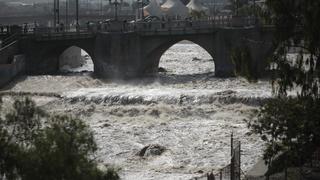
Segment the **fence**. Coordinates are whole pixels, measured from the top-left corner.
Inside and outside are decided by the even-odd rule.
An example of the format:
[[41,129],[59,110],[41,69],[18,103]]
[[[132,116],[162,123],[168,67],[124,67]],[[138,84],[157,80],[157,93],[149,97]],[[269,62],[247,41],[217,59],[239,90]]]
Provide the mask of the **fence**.
[[311,168],[320,168],[320,148],[318,148],[313,154],[309,165]]
[[12,35],[2,40],[0,44],[0,50],[10,44],[18,40],[19,39],[19,35],[17,34],[12,34]]
[[240,141],[234,141],[233,136],[232,134],[231,139],[231,161],[230,165],[231,165],[230,171],[231,169],[230,176],[231,176],[230,179],[233,180],[240,180],[241,174],[241,145]]
[[242,174],[241,165],[241,142],[237,140],[235,140],[232,132],[231,137],[231,153],[230,164],[219,170],[219,172],[215,174],[213,173],[208,173],[204,176],[200,178],[194,178],[194,180],[240,180]]
[[[0,87],[4,86],[5,85],[9,82],[16,76],[21,73],[23,73],[25,66],[25,59],[23,55],[15,55],[13,58],[12,62],[11,62],[7,64],[0,64]],[[0,178],[1,180],[1,176]]]

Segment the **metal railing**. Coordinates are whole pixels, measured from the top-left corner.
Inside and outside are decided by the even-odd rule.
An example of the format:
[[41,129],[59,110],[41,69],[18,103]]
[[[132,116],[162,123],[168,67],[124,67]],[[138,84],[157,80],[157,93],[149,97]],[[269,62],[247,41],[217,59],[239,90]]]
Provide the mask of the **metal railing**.
[[12,35],[5,39],[1,41],[0,45],[0,49],[1,49],[11,44],[19,39],[19,35],[17,34],[12,34]]
[[[15,32],[19,31],[23,34],[33,34],[31,33],[40,34],[69,33],[72,32],[86,32],[90,33],[97,32],[112,32],[116,31],[123,32],[140,32],[161,31],[184,30],[190,30],[207,29],[227,27],[242,27],[251,26],[256,24],[256,19],[253,17],[243,17],[221,16],[215,16],[207,19],[191,20],[193,19],[179,20],[170,20],[172,19],[147,21],[147,20],[129,22],[125,21],[113,21],[105,22],[87,23],[86,25],[77,27],[66,27],[62,25],[55,27],[38,27],[32,24],[26,24],[21,26],[0,26],[0,33],[12,33],[12,27],[15,27]],[[21,28],[17,30],[17,27]]]
[[230,163],[226,166],[222,168],[216,173],[210,172],[203,176],[198,178],[194,178],[193,180],[240,180],[244,175],[243,171],[241,169],[241,142],[237,140],[235,140],[232,132],[231,137],[231,154]]
[[129,31],[141,32],[156,31],[165,31],[182,30],[186,30],[211,29],[215,28],[232,27],[243,27],[252,26],[256,24],[256,19],[252,17],[238,18],[234,18],[227,16],[222,16],[220,17],[215,17],[210,19],[204,20],[183,20],[165,21],[157,20],[159,21],[154,21],[146,22],[142,21],[130,23],[129,22],[128,27]]

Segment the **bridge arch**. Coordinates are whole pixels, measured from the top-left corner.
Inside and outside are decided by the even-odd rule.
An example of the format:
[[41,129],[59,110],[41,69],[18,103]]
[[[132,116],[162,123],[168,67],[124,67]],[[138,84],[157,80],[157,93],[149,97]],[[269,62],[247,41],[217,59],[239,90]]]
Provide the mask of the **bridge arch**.
[[214,73],[215,68],[215,64],[213,60],[213,56],[205,49],[199,45],[191,41],[185,40],[178,42],[167,49],[162,55],[159,60],[159,67],[164,69],[171,74],[189,75],[194,74],[201,74]]
[[[176,45],[182,42],[188,42],[189,44],[196,45],[197,49],[206,54],[207,58],[206,59],[211,61],[212,67],[211,67],[214,72],[216,64],[214,53],[214,48],[210,40],[208,42],[208,36],[206,36],[204,40],[203,37],[197,38],[198,37],[184,38],[178,38],[172,39],[172,38],[164,40],[164,41],[160,43],[155,47],[151,47],[148,51],[147,47],[146,59],[148,63],[146,65],[145,69],[145,73],[157,73],[160,63],[161,57],[171,48],[175,45]],[[181,59],[181,62],[183,62],[183,59]],[[192,50],[193,52],[197,50]],[[198,57],[193,57],[196,58],[200,58]]]
[[71,46],[64,49],[63,49],[58,58],[58,64],[59,72],[78,72],[87,71],[92,72],[94,71],[94,67],[93,56],[90,55],[91,53],[77,46]]

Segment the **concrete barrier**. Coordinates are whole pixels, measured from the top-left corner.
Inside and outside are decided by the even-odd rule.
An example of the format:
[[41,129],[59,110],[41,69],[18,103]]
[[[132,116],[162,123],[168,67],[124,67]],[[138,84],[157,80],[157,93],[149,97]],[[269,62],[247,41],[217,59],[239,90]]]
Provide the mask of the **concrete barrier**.
[[10,61],[12,61],[14,55],[19,54],[19,45],[18,41],[15,41],[9,44],[4,47],[0,48],[0,64],[10,64]]
[[23,55],[16,55],[13,57],[13,61],[9,64],[0,64],[0,88],[1,88],[11,81],[12,79],[18,75],[23,73],[25,69],[25,56]]

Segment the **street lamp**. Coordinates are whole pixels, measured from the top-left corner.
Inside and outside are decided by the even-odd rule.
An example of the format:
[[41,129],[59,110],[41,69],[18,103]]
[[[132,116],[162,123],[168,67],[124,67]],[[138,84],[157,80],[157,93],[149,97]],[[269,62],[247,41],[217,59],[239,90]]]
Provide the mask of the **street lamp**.
[[56,25],[60,23],[60,12],[59,8],[60,8],[59,4],[59,0],[54,0],[54,27],[56,27]]
[[145,5],[144,0],[137,0],[137,3],[141,5],[141,13],[140,11],[141,15],[141,19],[144,20],[144,9],[143,11],[144,5]]
[[113,3],[112,0],[109,0],[109,4],[113,4],[115,8],[115,20],[118,20],[118,7],[120,4],[121,3],[117,1],[119,0],[113,0]]

